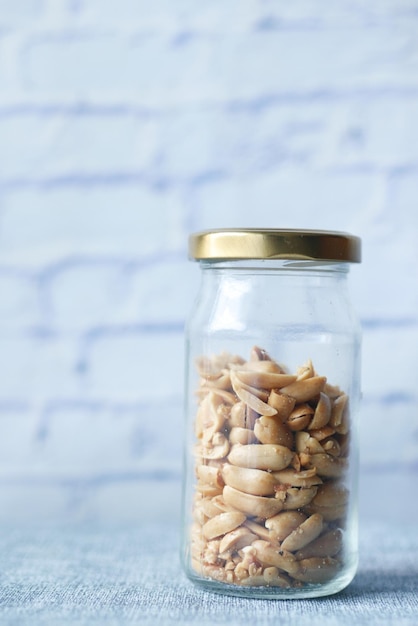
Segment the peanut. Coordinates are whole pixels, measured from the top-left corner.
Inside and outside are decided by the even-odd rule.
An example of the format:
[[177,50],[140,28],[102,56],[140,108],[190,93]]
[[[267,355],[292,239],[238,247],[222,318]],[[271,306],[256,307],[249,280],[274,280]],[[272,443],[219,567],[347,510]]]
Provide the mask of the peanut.
[[282,388],[281,392],[294,398],[297,403],[306,402],[319,394],[323,389],[326,382],[326,377],[315,376],[310,378],[295,381],[289,385]]
[[347,467],[346,459],[332,456],[332,455],[324,453],[316,453],[311,455],[306,466],[309,468],[316,468],[316,471],[319,476],[329,478],[338,478],[343,475]]
[[220,543],[219,552],[221,555],[229,551],[233,550],[237,551],[241,549],[246,546],[251,545],[253,541],[258,538],[246,528],[240,527],[224,535]]
[[279,444],[291,449],[293,443],[293,436],[288,427],[276,416],[269,417],[265,416],[261,416],[254,424],[254,434],[259,441],[264,444]]
[[222,471],[222,476],[225,484],[239,490],[249,494],[265,496],[274,495],[276,481],[274,475],[266,471],[252,468],[244,468],[232,465],[225,464]]
[[318,514],[313,514],[288,535],[282,543],[280,548],[293,552],[304,547],[317,538],[323,529],[323,523],[322,516]]
[[289,416],[286,422],[289,428],[293,431],[301,431],[306,428],[311,421],[314,411],[308,404],[302,404],[297,406],[296,406]]
[[316,407],[313,419],[312,420],[309,425],[309,430],[317,429],[322,428],[327,425],[330,419],[331,415],[331,402],[329,397],[324,393],[320,391],[320,399]]
[[235,426],[248,429],[253,429],[255,421],[258,417],[258,413],[257,413],[249,407],[244,402],[240,401],[235,403],[231,408],[229,421],[231,427]]
[[296,558],[299,560],[314,557],[333,557],[341,550],[342,544],[342,533],[340,529],[336,529],[325,533],[296,553]]
[[262,496],[258,496],[246,493],[226,485],[223,490],[223,495],[225,502],[237,510],[242,512],[251,517],[258,517],[264,519],[271,517],[279,512],[283,508],[283,504],[279,499]]
[[268,400],[268,404],[277,410],[277,415],[280,419],[285,420],[288,418],[294,408],[296,403],[295,399],[291,397],[281,393],[277,390],[273,389],[270,393]]
[[204,524],[202,530],[205,537],[209,540],[218,537],[227,533],[241,525],[245,521],[246,517],[243,513],[237,512],[225,512],[227,513],[222,513],[212,518]]
[[235,372],[238,379],[243,383],[252,387],[260,388],[266,390],[279,389],[288,385],[296,381],[296,376],[279,373],[261,372],[254,372],[242,370],[238,370]]
[[284,493],[283,510],[295,510],[300,509],[308,505],[312,500],[315,496],[318,488],[316,486],[305,488],[289,487]]
[[284,511],[266,521],[265,525],[270,531],[273,536],[281,543],[287,537],[306,520],[306,515],[298,511]]
[[231,451],[228,457],[228,461],[234,465],[245,467],[269,470],[278,470],[283,469],[289,465],[294,454],[286,447],[278,444],[256,444],[242,445],[238,444],[232,447]]
[[280,548],[276,548],[272,545],[262,540],[257,540],[251,545],[255,546],[257,557],[260,561],[266,565],[270,566],[274,566],[294,576],[294,575],[299,569],[299,565],[294,555]]
[[204,459],[220,459],[224,458],[228,454],[230,447],[229,441],[227,439],[222,433],[216,432],[208,443],[201,445],[197,450],[197,455],[202,457]]
[[292,575],[297,580],[309,583],[317,584],[326,582],[336,575],[341,566],[338,560],[328,557],[323,558],[321,557],[312,557],[299,561],[300,569]]
[[286,485],[290,487],[299,487],[308,488],[313,486],[322,484],[322,480],[316,474],[316,470],[312,469],[303,471],[295,471],[288,468],[277,472],[273,472],[273,478],[280,484]]
[[229,435],[229,440],[231,445],[238,444],[243,444],[243,445],[257,442],[257,437],[255,432],[251,429],[239,427],[240,426],[236,426],[231,429]]

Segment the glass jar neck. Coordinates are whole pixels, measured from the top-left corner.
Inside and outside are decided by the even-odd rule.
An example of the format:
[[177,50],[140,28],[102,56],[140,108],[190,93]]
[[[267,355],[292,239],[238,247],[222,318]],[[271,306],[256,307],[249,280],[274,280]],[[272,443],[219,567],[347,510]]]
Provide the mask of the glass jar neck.
[[293,279],[298,276],[307,278],[311,277],[336,278],[340,279],[346,276],[349,271],[349,264],[344,262],[319,261],[315,260],[283,259],[276,260],[260,259],[251,259],[247,260],[200,261],[200,266],[203,272],[225,274],[223,273],[250,274],[268,274],[291,275]]

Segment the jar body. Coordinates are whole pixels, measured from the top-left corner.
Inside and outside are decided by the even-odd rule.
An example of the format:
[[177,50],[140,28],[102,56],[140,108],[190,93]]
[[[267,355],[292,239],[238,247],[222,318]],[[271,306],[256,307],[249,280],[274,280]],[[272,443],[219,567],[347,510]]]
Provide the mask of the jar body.
[[347,264],[326,261],[244,261],[202,262],[202,286],[187,328],[186,431],[184,475],[182,564],[190,579],[214,591],[249,597],[280,598],[316,597],[336,593],[348,585],[357,569],[357,492],[358,450],[356,424],[360,392],[360,328],[350,306],[347,288]]

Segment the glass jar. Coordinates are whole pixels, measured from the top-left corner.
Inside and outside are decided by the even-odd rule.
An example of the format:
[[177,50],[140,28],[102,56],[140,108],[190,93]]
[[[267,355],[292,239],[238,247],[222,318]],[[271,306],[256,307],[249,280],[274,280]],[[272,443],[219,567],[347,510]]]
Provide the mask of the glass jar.
[[202,277],[200,291],[187,327],[186,419],[187,427],[184,474],[182,563],[189,578],[211,590],[227,594],[259,598],[305,598],[334,594],[348,585],[355,575],[358,559],[357,518],[357,490],[358,450],[356,424],[360,392],[360,327],[350,305],[347,287],[348,263],[360,261],[360,239],[347,234],[334,232],[244,229],[201,232],[190,236],[190,257],[200,262]]

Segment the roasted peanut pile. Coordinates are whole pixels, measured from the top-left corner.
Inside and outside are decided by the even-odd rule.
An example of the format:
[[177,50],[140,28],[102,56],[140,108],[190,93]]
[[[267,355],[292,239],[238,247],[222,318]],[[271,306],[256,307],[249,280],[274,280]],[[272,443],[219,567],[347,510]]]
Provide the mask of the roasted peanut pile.
[[262,349],[254,346],[248,361],[224,352],[211,358],[201,357],[196,364],[201,378],[198,391],[199,403],[195,424],[196,444],[196,483],[193,505],[193,523],[191,531],[191,551],[192,567],[199,575],[230,584],[253,586],[300,587],[307,583],[323,583],[333,578],[342,567],[342,542],[348,495],[343,480],[348,464],[349,427],[348,410],[348,396],[316,373],[310,360],[293,375],[289,374]]

